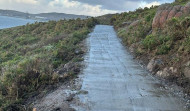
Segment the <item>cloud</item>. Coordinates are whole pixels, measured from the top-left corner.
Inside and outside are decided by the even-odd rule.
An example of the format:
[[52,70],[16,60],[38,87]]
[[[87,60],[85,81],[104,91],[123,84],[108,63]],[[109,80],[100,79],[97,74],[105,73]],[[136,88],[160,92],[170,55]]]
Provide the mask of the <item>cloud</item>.
[[151,8],[149,7],[153,6],[157,6],[161,4],[162,3],[156,1],[145,5],[145,7]]
[[122,11],[133,10],[141,6],[142,4],[142,2],[148,4],[155,2],[163,3],[168,2],[172,2],[175,0],[75,0],[73,1],[78,1],[80,2],[89,4],[94,6],[95,5],[102,5],[103,10],[104,9],[113,10]]
[[50,4],[48,5],[53,6],[66,7],[68,8],[77,7],[81,5],[81,3],[76,1],[62,0],[55,0],[48,3]]
[[65,13],[83,15],[85,15],[96,16],[111,13],[115,13],[127,11],[131,11],[137,9],[135,8],[144,7],[148,7],[166,2],[171,2],[175,0],[0,0],[0,8],[5,9],[17,10],[19,11],[33,13],[39,13],[54,12]]
[[[20,3],[32,4],[36,4],[38,2],[35,0],[15,0],[15,2]],[[14,0],[11,1],[14,2]]]
[[148,7],[149,8],[153,6],[157,6],[161,4],[160,2],[155,1],[150,3],[142,2],[140,6],[141,8]]
[[90,5],[86,3],[77,2],[77,1],[61,0],[54,0],[48,3],[50,4],[47,5],[50,5],[48,6],[57,11],[59,11],[65,9],[65,13],[76,13],[82,15],[87,15],[96,16],[105,14],[110,13],[116,13],[117,11],[110,10],[106,9],[102,9],[102,6],[100,5]]

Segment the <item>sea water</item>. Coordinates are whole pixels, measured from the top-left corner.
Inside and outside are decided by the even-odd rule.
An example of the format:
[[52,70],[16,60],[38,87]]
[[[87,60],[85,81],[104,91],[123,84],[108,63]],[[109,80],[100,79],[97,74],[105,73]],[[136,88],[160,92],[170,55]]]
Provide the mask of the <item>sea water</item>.
[[34,20],[28,19],[16,18],[14,17],[0,16],[0,29],[2,29],[14,27],[18,26],[25,25],[28,23],[33,23],[36,21]]

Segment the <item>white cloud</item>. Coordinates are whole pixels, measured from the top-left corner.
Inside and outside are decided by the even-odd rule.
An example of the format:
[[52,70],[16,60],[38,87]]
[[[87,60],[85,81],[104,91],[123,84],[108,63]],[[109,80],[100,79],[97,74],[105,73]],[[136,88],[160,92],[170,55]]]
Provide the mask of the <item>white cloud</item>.
[[19,11],[33,13],[39,13],[56,12],[62,13],[75,14],[82,15],[97,16],[109,13],[117,13],[118,11],[113,10],[103,9],[102,5],[90,5],[86,3],[82,3],[77,1],[67,0],[0,0],[0,8],[3,9],[17,10]]
[[48,5],[53,6],[63,6],[69,8],[74,7],[78,7],[81,3],[76,1],[62,0],[54,0],[48,3],[50,4]]
[[145,7],[151,8],[149,7],[153,6],[157,6],[161,4],[162,3],[160,3],[156,1],[145,5]]
[[105,9],[104,8],[103,10],[101,5],[91,6],[93,5],[84,4],[83,6],[82,4],[82,8],[85,10],[81,10],[83,14],[84,12],[85,14],[85,12],[89,14],[87,15],[91,15],[96,16],[110,13],[117,13],[118,11],[109,10]]
[[36,0],[0,0],[0,3],[7,3],[3,5],[6,5],[15,3],[18,4],[16,3],[25,4],[37,4],[39,2]]
[[0,0],[0,9],[5,9],[16,10],[24,12],[35,13],[41,13],[54,12],[65,13],[83,15],[85,15],[96,16],[111,13],[116,13],[126,11],[130,11],[134,10],[139,7],[150,7],[153,5],[158,5],[161,3],[172,1],[174,0],[156,0],[158,1],[150,0]]
[[127,9],[127,11],[131,10],[129,11],[134,10],[137,8],[138,8],[141,3],[142,2],[134,1],[125,1],[122,5],[122,7],[127,7],[124,9]]
[[101,5],[95,5],[95,6],[84,3],[79,2],[77,1],[61,0],[54,0],[50,2],[49,3],[49,7],[53,10],[57,12],[63,12],[64,10],[64,13],[74,13],[72,14],[76,13],[74,14],[85,15],[96,16],[105,14],[110,13],[116,13],[117,11],[110,10],[104,9],[103,9]]
[[32,4],[36,4],[38,2],[35,0],[16,0],[16,2],[21,3]]
[[140,6],[141,8],[148,7],[149,8],[153,6],[157,6],[161,4],[160,2],[156,1],[149,3],[145,2],[141,2]]

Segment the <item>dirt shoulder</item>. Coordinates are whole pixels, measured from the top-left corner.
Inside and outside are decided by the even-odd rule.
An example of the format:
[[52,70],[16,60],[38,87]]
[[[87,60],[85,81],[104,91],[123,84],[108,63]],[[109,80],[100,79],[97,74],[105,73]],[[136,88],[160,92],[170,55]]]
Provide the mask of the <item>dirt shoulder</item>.
[[[75,95],[78,94],[81,87],[81,81],[79,77],[78,79],[78,74],[79,74],[81,69],[84,67],[83,62],[83,61],[79,62],[74,63],[70,62],[64,65],[62,69],[59,69],[59,71],[64,71],[67,69],[69,71],[78,69],[76,75],[71,78],[66,78],[64,82],[60,82],[52,86],[48,86],[36,96],[35,95],[31,96],[26,102],[24,111],[25,110],[30,110],[35,109],[38,111],[75,111],[73,110],[75,109],[71,108],[71,104],[75,103],[76,104],[80,104],[78,101],[78,99],[75,99]],[[87,40],[83,40],[79,45],[79,46],[84,53],[82,54],[80,54],[80,58],[82,59],[87,50],[86,41]],[[65,76],[64,74],[63,77]],[[66,66],[66,69],[65,68]]]

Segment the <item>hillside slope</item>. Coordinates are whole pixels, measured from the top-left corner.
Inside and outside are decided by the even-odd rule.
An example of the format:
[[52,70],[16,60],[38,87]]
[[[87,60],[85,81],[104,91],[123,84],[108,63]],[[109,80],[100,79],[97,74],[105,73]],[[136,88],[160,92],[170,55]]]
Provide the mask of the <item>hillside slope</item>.
[[114,15],[111,19],[111,24],[113,24],[119,35],[123,41],[124,44],[129,47],[129,50],[135,54],[137,58],[143,61],[147,65],[147,69],[155,75],[176,83],[178,85],[184,88],[184,91],[190,95],[190,4],[189,0],[177,0],[171,4],[166,4],[159,6],[148,8],[141,9],[140,8],[133,12],[123,13]]
[[29,24],[13,28],[0,30],[0,93],[0,110],[6,111],[10,111],[14,110],[18,111],[23,109],[22,105],[28,97],[37,95],[49,86],[53,86],[60,82],[64,82],[75,77],[80,72],[80,65],[77,63],[82,60],[81,54],[84,53],[79,45],[79,44],[87,35],[95,25],[97,22],[93,17],[85,20],[78,19],[76,20],[61,20],[57,22],[53,21],[42,23],[44,22],[39,23]]

